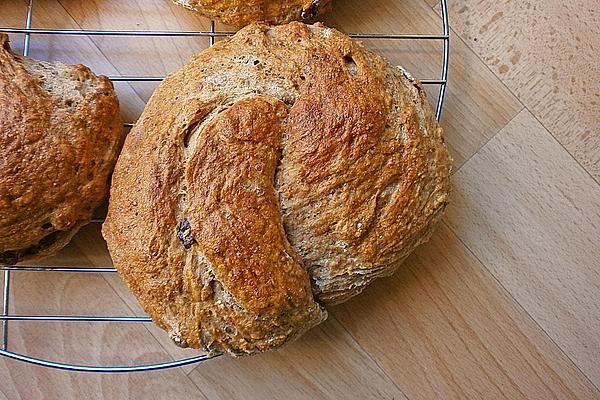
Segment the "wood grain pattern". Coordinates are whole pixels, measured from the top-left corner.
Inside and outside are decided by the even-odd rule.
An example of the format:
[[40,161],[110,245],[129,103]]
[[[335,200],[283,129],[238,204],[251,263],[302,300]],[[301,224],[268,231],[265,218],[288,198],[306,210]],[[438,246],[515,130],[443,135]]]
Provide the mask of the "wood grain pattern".
[[41,367],[27,365],[16,361],[0,360],[0,370],[1,388],[8,400],[21,400],[42,399],[46,400],[83,399],[89,400],[112,399],[153,400],[206,399],[182,372],[168,371],[159,373],[119,374],[99,375],[64,372]]
[[0,2],[0,13],[2,26],[11,27],[23,27],[27,10],[27,5],[24,1],[20,0],[7,0]]
[[449,2],[452,26],[489,67],[512,91],[576,159],[600,182],[600,75],[598,56],[600,49],[600,16],[597,9],[597,2],[586,0],[578,0],[566,2],[558,0],[497,1],[493,0],[459,0]]
[[456,398],[515,399],[579,398],[584,399],[600,398],[600,394],[527,315],[500,290],[481,265],[446,226],[441,226],[431,242],[418,249],[392,278],[378,281],[361,296],[335,308],[332,312],[360,344],[390,376],[410,399],[452,399]]
[[456,187],[454,207],[450,207],[448,218],[450,226],[520,304],[596,385],[600,386],[600,284],[600,188],[594,181],[543,128],[528,111],[524,111],[511,122],[455,175]]
[[1,387],[0,388],[0,400],[8,400],[8,398]]
[[278,351],[240,359],[220,358],[199,366],[190,374],[191,379],[201,388],[206,396],[211,399],[337,399],[407,399],[397,387],[356,343],[335,319],[331,319],[311,331],[299,340]]

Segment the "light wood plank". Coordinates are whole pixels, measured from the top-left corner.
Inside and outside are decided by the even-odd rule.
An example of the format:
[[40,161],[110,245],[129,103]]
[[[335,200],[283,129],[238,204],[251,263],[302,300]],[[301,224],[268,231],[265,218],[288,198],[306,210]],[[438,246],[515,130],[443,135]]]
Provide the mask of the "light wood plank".
[[[447,141],[455,160],[456,169],[522,109],[522,105],[489,70],[483,62],[457,37],[452,37],[448,92],[441,124],[445,129]],[[345,0],[342,7],[338,6],[333,13],[326,16],[326,23],[347,32],[414,33],[441,33],[441,19],[424,0],[384,1]],[[403,65],[418,78],[438,78],[441,68],[441,43],[430,41],[394,41],[368,40],[365,44],[386,56],[392,63]],[[427,87],[430,100],[435,103],[437,96],[437,87]]]
[[334,309],[333,313],[359,343],[384,369],[410,399],[446,399],[465,398],[506,399],[589,399],[600,398],[600,394],[551,341],[515,303],[508,299],[480,264],[446,226],[442,225],[429,243],[419,248],[393,277],[380,280],[358,297]]
[[452,228],[511,294],[596,385],[600,385],[600,269],[600,187],[589,176],[528,112],[524,111],[494,138],[468,163],[456,175],[456,191],[448,219]]
[[3,400],[8,400],[8,396],[7,398],[3,391],[1,386],[0,388],[0,399]]
[[101,375],[64,372],[41,367],[27,365],[16,361],[0,360],[0,379],[2,379],[2,389],[9,400],[30,400],[34,399],[55,400],[101,400],[108,399],[153,400],[206,399],[184,374],[179,373],[175,370],[159,372],[128,374],[107,374]]
[[259,399],[407,399],[404,395],[383,372],[343,329],[335,319],[331,319],[308,333],[298,341],[278,351],[240,359],[220,358],[199,366],[189,375],[210,399],[242,399],[246,400]]
[[560,0],[497,1],[493,0],[458,0],[449,2],[452,26],[493,71],[578,161],[600,182],[600,71],[598,53],[600,49],[600,18],[597,1],[579,0],[565,2]]

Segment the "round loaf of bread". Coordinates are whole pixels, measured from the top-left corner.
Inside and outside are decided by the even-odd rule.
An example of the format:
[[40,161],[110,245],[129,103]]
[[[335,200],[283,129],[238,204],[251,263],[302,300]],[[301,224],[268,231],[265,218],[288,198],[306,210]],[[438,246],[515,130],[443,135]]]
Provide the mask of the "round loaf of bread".
[[242,27],[252,23],[260,21],[271,24],[281,24],[293,21],[302,21],[307,22],[312,20],[318,15],[327,10],[332,0],[173,0],[174,3],[197,12],[206,17],[219,20],[227,24],[237,27]]
[[128,137],[114,173],[108,217],[102,229],[114,263],[148,314],[181,345],[204,348],[213,353],[249,354],[279,346],[323,320],[327,314],[321,305],[341,302],[361,292],[372,279],[392,274],[402,260],[430,235],[448,201],[451,161],[440,130],[420,84],[347,36],[319,24],[311,26],[296,22],[281,26],[252,25],[199,54],[160,85]]
[[86,66],[37,61],[11,53],[6,35],[0,33],[0,263],[10,264],[51,255],[65,246],[80,227],[90,221],[94,209],[104,198],[108,191],[109,176],[115,163],[121,142],[122,127],[120,122],[118,102],[112,84],[107,78],[95,76]]

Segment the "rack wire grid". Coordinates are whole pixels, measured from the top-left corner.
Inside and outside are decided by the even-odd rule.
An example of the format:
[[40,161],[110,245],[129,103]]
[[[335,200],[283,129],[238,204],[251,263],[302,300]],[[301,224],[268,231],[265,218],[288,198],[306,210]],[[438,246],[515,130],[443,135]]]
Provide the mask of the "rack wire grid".
[[[0,269],[4,274],[4,281],[2,297],[2,313],[0,317],[2,324],[2,340],[0,348],[0,355],[13,359],[37,365],[71,371],[112,373],[150,371],[183,366],[208,360],[210,357],[204,354],[192,357],[144,365],[110,366],[78,365],[41,359],[10,351],[8,345],[8,329],[10,321],[87,322],[99,323],[108,322],[131,323],[152,323],[150,317],[128,316],[90,316],[68,315],[22,315],[9,313],[10,289],[11,274],[22,272],[56,273],[105,274],[116,274],[116,268],[75,267],[12,265],[0,265]],[[0,32],[19,34],[24,34],[23,56],[28,56],[32,35],[64,35],[109,36],[186,37],[208,37],[210,47],[215,43],[215,37],[231,36],[235,32],[215,31],[215,22],[210,20],[210,31],[112,30],[64,29],[42,29],[32,28],[33,4],[35,0],[29,0],[24,27],[20,28],[0,27]],[[351,38],[362,39],[414,40],[442,40],[441,73],[440,79],[420,79],[423,85],[439,85],[437,104],[435,110],[436,119],[440,119],[446,91],[449,59],[449,26],[446,0],[440,0],[442,27],[442,34],[388,34],[372,33],[348,34]],[[111,81],[138,82],[162,81],[164,77],[160,76],[110,76]],[[103,219],[94,219],[91,223],[102,223]],[[124,123],[125,127],[131,128],[134,123]]]

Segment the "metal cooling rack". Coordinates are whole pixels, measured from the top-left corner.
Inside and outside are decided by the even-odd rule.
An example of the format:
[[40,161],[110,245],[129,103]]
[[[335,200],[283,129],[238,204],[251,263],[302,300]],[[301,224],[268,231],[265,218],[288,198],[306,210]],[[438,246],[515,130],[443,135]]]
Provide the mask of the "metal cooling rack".
[[[68,315],[22,315],[9,313],[11,274],[22,272],[53,273],[111,274],[117,272],[114,268],[26,266],[24,265],[0,265],[0,269],[4,274],[4,282],[2,296],[2,313],[0,317],[2,324],[2,341],[0,347],[0,355],[33,364],[65,370],[87,372],[134,372],[156,370],[182,366],[201,362],[210,359],[205,355],[144,365],[112,366],[75,365],[36,358],[10,351],[8,344],[8,329],[10,321],[83,322],[104,323],[108,322],[129,323],[152,323],[150,317],[126,316],[90,316]],[[0,27],[0,32],[7,33],[24,34],[23,55],[28,56],[32,36],[39,35],[124,36],[175,37],[207,37],[211,46],[215,43],[215,38],[231,35],[235,32],[216,31],[214,21],[210,21],[210,31],[150,31],[66,29],[43,29],[31,28],[32,22],[34,0],[29,0],[24,28]],[[435,114],[438,121],[441,115],[447,84],[449,56],[449,26],[446,0],[441,0],[442,34],[381,34],[375,33],[349,34],[352,38],[363,39],[415,40],[431,40],[442,41],[441,67],[441,75],[439,79],[421,79],[422,85],[439,85],[439,91]],[[110,76],[111,81],[139,82],[162,81],[164,76]],[[125,127],[131,128],[134,123],[124,123]],[[91,223],[102,223],[102,219],[95,219]]]

